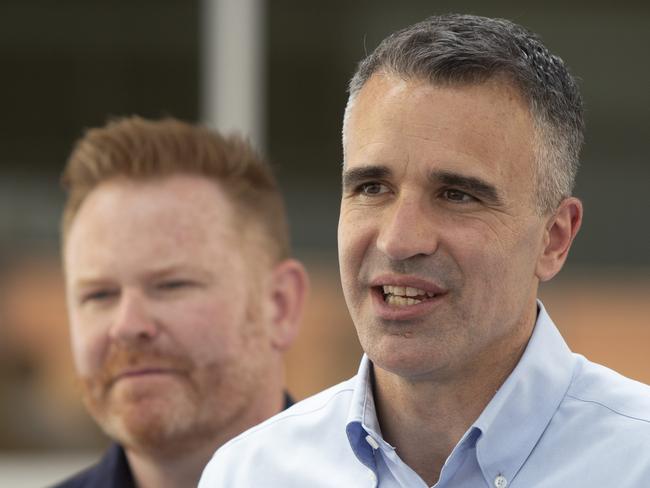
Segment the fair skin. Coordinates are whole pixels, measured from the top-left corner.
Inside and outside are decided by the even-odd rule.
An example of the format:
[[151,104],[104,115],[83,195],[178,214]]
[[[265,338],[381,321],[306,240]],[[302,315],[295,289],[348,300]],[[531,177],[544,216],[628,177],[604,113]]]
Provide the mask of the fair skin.
[[434,484],[448,455],[517,363],[535,326],[538,283],[551,278],[560,270],[582,219],[582,205],[576,198],[566,198],[552,214],[542,215],[535,206],[533,123],[526,103],[506,79],[493,79],[481,84],[458,86],[435,86],[420,80],[406,80],[382,73],[373,75],[358,94],[347,115],[344,144],[343,192],[338,234],[341,275],[344,294],[364,350],[373,363],[377,412],[383,435],[396,449],[401,458],[429,485]]
[[74,358],[88,409],[108,435],[123,445],[137,485],[141,488],[196,486],[203,468],[216,448],[237,434],[280,411],[284,403],[282,353],[292,343],[297,331],[307,287],[305,269],[293,259],[274,263],[259,247],[264,242],[256,225],[238,226],[242,219],[219,184],[202,177],[181,174],[141,182],[117,177],[100,184],[86,197],[67,234],[64,251],[66,286]]

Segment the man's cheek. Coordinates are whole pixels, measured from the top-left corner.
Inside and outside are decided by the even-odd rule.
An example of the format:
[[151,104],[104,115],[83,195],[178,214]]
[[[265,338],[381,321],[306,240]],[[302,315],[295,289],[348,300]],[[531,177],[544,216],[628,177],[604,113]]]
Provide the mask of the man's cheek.
[[79,375],[84,376],[90,376],[97,373],[101,368],[102,363],[108,344],[108,339],[97,335],[92,335],[77,333],[73,332],[72,341],[73,352],[76,369]]

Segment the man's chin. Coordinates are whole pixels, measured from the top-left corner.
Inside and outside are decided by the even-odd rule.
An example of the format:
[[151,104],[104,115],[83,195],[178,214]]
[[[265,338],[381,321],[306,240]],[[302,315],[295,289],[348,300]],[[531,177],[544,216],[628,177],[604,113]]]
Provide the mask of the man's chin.
[[128,447],[139,450],[159,450],[164,446],[178,444],[195,434],[191,432],[195,420],[199,413],[189,393],[172,387],[164,391],[154,388],[131,388],[127,385],[115,385],[104,398],[97,398],[90,394],[84,395],[84,402],[90,414],[109,437]]

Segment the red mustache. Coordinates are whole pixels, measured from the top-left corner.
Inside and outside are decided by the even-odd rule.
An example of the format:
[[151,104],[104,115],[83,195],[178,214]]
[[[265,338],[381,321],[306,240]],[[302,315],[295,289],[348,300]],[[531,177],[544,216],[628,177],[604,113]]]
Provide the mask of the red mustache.
[[100,372],[94,376],[91,380],[95,387],[106,389],[122,377],[143,372],[161,371],[182,374],[188,374],[194,367],[193,361],[185,355],[157,350],[145,350],[114,348],[109,353]]

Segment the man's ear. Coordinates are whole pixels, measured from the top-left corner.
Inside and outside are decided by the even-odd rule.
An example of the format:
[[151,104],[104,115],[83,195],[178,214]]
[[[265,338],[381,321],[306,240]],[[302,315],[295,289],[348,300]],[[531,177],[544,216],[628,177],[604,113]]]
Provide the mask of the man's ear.
[[304,267],[298,260],[288,259],[277,264],[273,269],[270,284],[272,311],[271,316],[271,339],[273,347],[281,352],[290,347],[297,335],[302,318],[309,287],[309,281],[307,273]]
[[583,207],[581,201],[574,197],[570,197],[563,200],[556,211],[549,219],[546,226],[544,238],[544,245],[537,264],[536,271],[536,275],[541,282],[547,281],[554,277],[562,268],[567,257],[571,245],[581,226],[583,215]]

